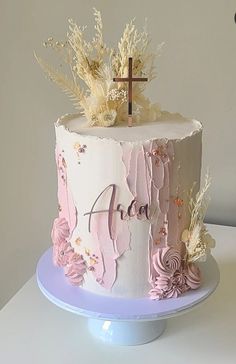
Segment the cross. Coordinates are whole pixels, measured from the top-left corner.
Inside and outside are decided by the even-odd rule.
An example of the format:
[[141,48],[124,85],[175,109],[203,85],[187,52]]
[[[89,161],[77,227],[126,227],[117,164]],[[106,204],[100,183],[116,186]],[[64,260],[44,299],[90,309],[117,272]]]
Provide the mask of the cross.
[[122,77],[117,77],[113,78],[113,81],[116,82],[128,82],[128,126],[131,127],[132,125],[132,82],[144,81],[148,81],[148,78],[134,77],[133,78],[132,71],[132,57],[129,57],[128,62],[128,77],[120,78]]

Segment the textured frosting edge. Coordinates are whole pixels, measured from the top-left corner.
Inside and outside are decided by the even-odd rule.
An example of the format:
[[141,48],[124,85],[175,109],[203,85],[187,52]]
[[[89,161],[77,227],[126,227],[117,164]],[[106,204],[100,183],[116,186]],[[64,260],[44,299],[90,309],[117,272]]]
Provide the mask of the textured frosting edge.
[[[65,124],[69,121],[79,117],[82,116],[80,113],[74,114],[67,113],[58,118],[56,122],[53,123],[56,128],[61,127],[68,133],[73,134],[77,136],[79,135],[82,138],[87,138],[93,140],[111,141],[115,143],[121,144],[125,143],[135,145],[139,145],[149,141],[160,140],[166,140],[166,141],[170,140],[174,142],[180,142],[187,139],[192,137],[194,135],[202,132],[203,128],[202,122],[196,119],[186,119],[193,122],[199,126],[189,134],[180,138],[158,138],[158,136],[154,136],[153,138],[135,141],[131,141],[117,140],[113,138],[109,137],[104,137],[86,134],[81,134],[77,131],[73,131],[68,128]],[[171,115],[178,115],[175,113],[171,113],[167,112]],[[156,122],[158,123],[158,119]]]

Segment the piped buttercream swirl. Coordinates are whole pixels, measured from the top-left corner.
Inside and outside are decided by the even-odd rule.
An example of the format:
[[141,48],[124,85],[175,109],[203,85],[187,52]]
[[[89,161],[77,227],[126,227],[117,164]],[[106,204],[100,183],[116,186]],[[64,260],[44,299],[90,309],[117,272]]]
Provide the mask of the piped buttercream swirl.
[[64,268],[65,275],[68,279],[71,284],[74,285],[80,285],[83,283],[84,279],[84,277],[83,277],[86,271],[87,267],[86,268],[86,263],[82,256],[76,253],[72,253],[69,260],[69,264]]
[[193,263],[189,263],[186,268],[185,270],[186,280],[187,285],[192,289],[196,289],[199,288],[201,281],[201,276],[199,267],[195,264]]
[[200,286],[201,280],[200,270],[196,264],[192,263],[187,264],[181,259],[181,255],[180,250],[173,247],[167,247],[158,250],[153,257],[153,266],[156,272],[156,275],[153,287],[149,292],[150,298],[153,299],[176,298],[190,289],[196,289]]
[[162,249],[158,249],[157,253],[153,255],[153,265],[157,273],[161,276],[167,276],[169,277],[173,275],[175,271],[179,269],[181,265],[181,258],[180,251],[177,249],[173,247],[167,247]]
[[59,217],[54,220],[52,231],[51,234],[52,241],[55,246],[55,244],[57,245],[63,243],[68,238],[70,234],[70,229],[67,221],[65,218],[61,218]]
[[69,263],[70,259],[70,255],[73,254],[73,248],[72,248],[70,243],[65,240],[60,243],[57,243],[53,245],[53,264],[59,267],[64,267]]
[[53,227],[51,235],[53,243],[53,262],[56,266],[64,268],[64,272],[69,281],[73,285],[81,285],[84,279],[83,277],[87,269],[86,263],[82,256],[82,255],[77,254],[69,241],[67,241],[70,235],[70,230],[69,225],[66,219],[58,217],[54,221]]

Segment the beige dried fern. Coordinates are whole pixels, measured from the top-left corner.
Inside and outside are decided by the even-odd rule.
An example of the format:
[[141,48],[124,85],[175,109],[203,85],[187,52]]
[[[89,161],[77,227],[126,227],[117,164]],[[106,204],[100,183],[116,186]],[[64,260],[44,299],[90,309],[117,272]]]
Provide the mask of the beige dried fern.
[[37,61],[49,79],[56,83],[62,90],[64,92],[69,96],[74,103],[74,104],[77,108],[86,107],[86,101],[84,91],[77,85],[64,74],[59,71],[55,69],[35,54],[34,54]]
[[191,220],[189,230],[192,231],[197,224],[202,223],[203,223],[207,209],[209,201],[209,196],[207,196],[207,192],[210,186],[211,182],[211,180],[208,173],[207,173],[205,178],[205,182],[203,186],[200,190],[196,195],[195,198],[191,197],[189,203],[189,207],[191,215]]
[[209,201],[209,197],[207,194],[211,181],[207,172],[204,185],[196,195],[197,196],[193,197],[194,185],[190,192],[189,211],[190,209],[190,223],[189,228],[184,230],[181,237],[186,246],[186,258],[188,262],[194,262],[200,260],[205,260],[207,255],[212,247],[214,247],[215,243],[214,239],[210,235],[204,225],[204,220],[207,208]]

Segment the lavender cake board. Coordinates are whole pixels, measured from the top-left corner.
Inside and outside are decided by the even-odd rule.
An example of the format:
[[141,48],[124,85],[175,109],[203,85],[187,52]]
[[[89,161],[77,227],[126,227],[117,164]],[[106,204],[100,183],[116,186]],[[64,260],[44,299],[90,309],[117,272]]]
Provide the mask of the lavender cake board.
[[41,256],[37,266],[37,279],[38,285],[43,294],[52,302],[58,306],[64,309],[74,313],[94,319],[109,320],[137,321],[135,320],[147,321],[160,320],[183,313],[191,309],[201,302],[208,298],[215,290],[219,282],[220,276],[218,266],[214,258],[209,255],[207,264],[201,263],[199,264],[202,274],[203,283],[199,289],[189,291],[176,299],[175,298],[162,300],[152,300],[148,297],[135,299],[112,298],[91,293],[79,287],[70,285],[67,281],[62,268],[55,267],[52,262],[52,247]]

